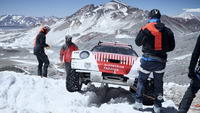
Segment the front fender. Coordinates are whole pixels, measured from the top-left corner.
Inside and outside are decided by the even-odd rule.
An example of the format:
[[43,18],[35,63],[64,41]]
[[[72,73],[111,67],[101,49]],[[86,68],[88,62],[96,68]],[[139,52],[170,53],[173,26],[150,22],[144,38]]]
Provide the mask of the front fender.
[[83,51],[84,51],[86,50],[82,50],[82,51],[74,51],[72,54],[72,58],[71,67],[72,69],[85,70],[99,71],[97,63],[97,61],[96,61],[94,56],[92,52],[90,51],[87,51],[88,52],[89,52],[89,57],[84,59],[80,58],[80,53]]

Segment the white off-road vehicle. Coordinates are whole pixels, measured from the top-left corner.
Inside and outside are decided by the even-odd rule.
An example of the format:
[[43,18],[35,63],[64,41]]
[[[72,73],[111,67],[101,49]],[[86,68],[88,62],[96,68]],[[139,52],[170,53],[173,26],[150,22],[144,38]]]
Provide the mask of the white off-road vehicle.
[[114,84],[118,85],[131,86],[131,90],[134,92],[136,84],[135,80],[138,76],[138,71],[140,63],[137,53],[134,51],[131,45],[117,43],[105,42],[100,42],[94,47],[93,47],[91,51],[87,50],[83,50],[75,51],[72,53],[71,72],[66,78],[66,89],[71,92],[78,91],[80,91],[83,83],[95,82],[109,84]]

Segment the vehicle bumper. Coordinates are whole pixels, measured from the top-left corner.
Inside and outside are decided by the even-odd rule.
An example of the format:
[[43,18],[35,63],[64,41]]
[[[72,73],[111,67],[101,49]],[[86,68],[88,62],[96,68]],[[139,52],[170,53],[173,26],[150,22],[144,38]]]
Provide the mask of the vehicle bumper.
[[120,78],[116,77],[114,78],[110,77],[112,78],[103,77],[102,72],[94,71],[79,70],[76,70],[76,72],[83,73],[88,73],[90,75],[89,80],[92,82],[104,83],[111,84],[119,85],[128,86],[133,86],[135,79],[136,78],[132,78],[128,77],[128,79],[124,81],[125,80],[123,80],[119,77]]

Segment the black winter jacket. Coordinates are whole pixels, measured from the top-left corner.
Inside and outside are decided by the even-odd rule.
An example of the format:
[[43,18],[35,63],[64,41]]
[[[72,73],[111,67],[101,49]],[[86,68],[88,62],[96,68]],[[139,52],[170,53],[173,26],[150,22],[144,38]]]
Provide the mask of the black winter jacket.
[[189,71],[193,71],[194,73],[196,65],[200,56],[200,34],[198,38],[194,49],[192,55],[189,67]]
[[174,36],[173,32],[162,23],[158,22],[147,23],[144,27],[142,27],[135,40],[136,45],[138,46],[142,46],[142,50],[144,54],[152,54],[150,55],[155,56],[163,59],[167,59],[167,55],[166,52],[172,51],[175,47],[175,43]]
[[44,53],[44,48],[49,46],[50,45],[46,44],[46,37],[45,33],[41,32],[36,36],[36,38],[34,44],[34,54],[36,55],[37,54]]

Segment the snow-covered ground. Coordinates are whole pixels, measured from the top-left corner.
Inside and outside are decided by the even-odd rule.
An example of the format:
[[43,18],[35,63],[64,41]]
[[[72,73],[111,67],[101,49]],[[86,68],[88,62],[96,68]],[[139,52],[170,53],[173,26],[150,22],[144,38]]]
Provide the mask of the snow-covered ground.
[[[139,111],[135,111],[132,107],[133,105],[126,102],[117,103],[112,100],[108,103],[103,104],[99,107],[97,107],[93,105],[91,105],[90,100],[96,95],[92,92],[88,92],[83,94],[77,92],[73,93],[67,92],[65,88],[65,81],[63,80],[57,80],[46,78],[41,78],[37,76],[31,76],[20,73],[5,71],[4,72],[0,72],[0,113],[103,113],[140,113]],[[171,107],[175,107],[174,103],[170,100],[166,100],[167,101],[163,103],[163,108]],[[152,108],[150,105],[150,107],[144,106],[144,108]],[[150,111],[148,111],[144,113],[150,113]],[[169,87],[174,85],[168,85]]]

